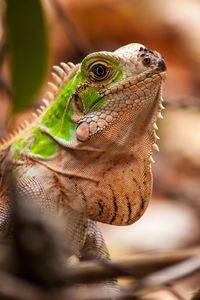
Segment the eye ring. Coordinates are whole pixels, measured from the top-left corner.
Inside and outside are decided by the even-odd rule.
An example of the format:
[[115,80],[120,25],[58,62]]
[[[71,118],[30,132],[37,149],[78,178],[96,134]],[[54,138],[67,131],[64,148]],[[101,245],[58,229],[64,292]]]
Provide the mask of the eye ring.
[[148,56],[144,58],[143,61],[142,61],[145,66],[146,66],[150,65],[151,61],[150,56],[149,58]]
[[103,78],[106,74],[107,69],[105,65],[101,64],[98,64],[93,67],[93,72],[96,78]]
[[91,61],[86,67],[86,70],[87,78],[91,81],[102,85],[103,82],[108,82],[115,74],[117,72],[117,68],[113,65],[113,62],[108,59],[102,58],[97,57],[96,59],[92,60]]

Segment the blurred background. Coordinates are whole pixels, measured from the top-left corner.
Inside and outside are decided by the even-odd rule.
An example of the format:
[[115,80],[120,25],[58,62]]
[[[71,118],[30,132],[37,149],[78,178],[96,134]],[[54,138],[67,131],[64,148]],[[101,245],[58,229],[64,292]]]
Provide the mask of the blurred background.
[[[4,137],[14,127],[28,117],[31,111],[38,107],[47,90],[47,81],[51,79],[51,66],[63,61],[80,62],[84,56],[93,51],[106,50],[111,51],[128,43],[135,42],[143,44],[150,49],[155,49],[163,54],[168,70],[168,76],[164,91],[164,99],[166,103],[166,108],[163,112],[164,119],[159,121],[158,128],[160,153],[154,155],[155,164],[153,165],[154,185],[152,200],[145,214],[137,223],[127,227],[118,227],[100,224],[107,244],[113,258],[126,257],[139,252],[180,249],[197,246],[200,241],[200,68],[200,1],[196,0],[80,0],[47,0],[39,1],[33,0],[9,0],[0,2],[0,137]],[[189,299],[193,290],[200,284],[200,276],[196,275],[175,285],[184,299]],[[160,291],[152,294],[152,299],[178,299],[165,291]]]

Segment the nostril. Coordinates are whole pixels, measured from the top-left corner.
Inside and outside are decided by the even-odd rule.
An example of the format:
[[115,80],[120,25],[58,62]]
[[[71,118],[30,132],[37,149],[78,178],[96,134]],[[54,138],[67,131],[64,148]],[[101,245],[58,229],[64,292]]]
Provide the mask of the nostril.
[[158,67],[163,71],[167,70],[166,69],[166,66],[164,60],[163,59],[159,59],[158,62]]

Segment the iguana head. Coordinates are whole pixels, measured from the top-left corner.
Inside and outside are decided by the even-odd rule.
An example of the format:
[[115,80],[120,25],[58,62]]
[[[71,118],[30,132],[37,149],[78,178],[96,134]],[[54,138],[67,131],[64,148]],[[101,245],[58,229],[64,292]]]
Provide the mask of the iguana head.
[[[127,135],[127,139],[137,138],[141,133],[150,120],[153,114],[161,108],[156,106],[160,97],[161,88],[165,73],[166,67],[163,59],[161,55],[155,51],[150,50],[139,44],[131,44],[112,52],[100,52],[91,54],[84,59],[81,65],[80,73],[83,79],[83,83],[78,87],[75,93],[75,101],[74,110],[84,115],[77,119],[76,130],[76,137],[79,141],[86,142],[114,125],[114,130],[110,130],[117,136],[124,129],[123,136]],[[125,138],[124,143],[129,143]],[[107,143],[110,143],[112,139]]]
[[93,53],[84,58],[76,73],[62,90],[57,100],[45,114],[41,123],[41,130],[50,135],[61,144],[68,147],[77,148],[83,148],[89,145],[102,151],[110,147],[117,146],[122,147],[137,140],[144,132],[150,121],[157,118],[158,113],[161,109],[161,89],[165,76],[166,67],[163,58],[158,52],[150,50],[139,44],[130,44],[116,50],[115,52],[107,52],[105,51]]

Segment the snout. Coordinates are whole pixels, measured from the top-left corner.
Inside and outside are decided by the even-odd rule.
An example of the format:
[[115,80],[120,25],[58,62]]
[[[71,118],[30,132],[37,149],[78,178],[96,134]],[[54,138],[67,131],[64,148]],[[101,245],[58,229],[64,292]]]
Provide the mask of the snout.
[[163,58],[160,58],[158,61],[158,67],[161,71],[165,71],[167,69],[164,61]]

